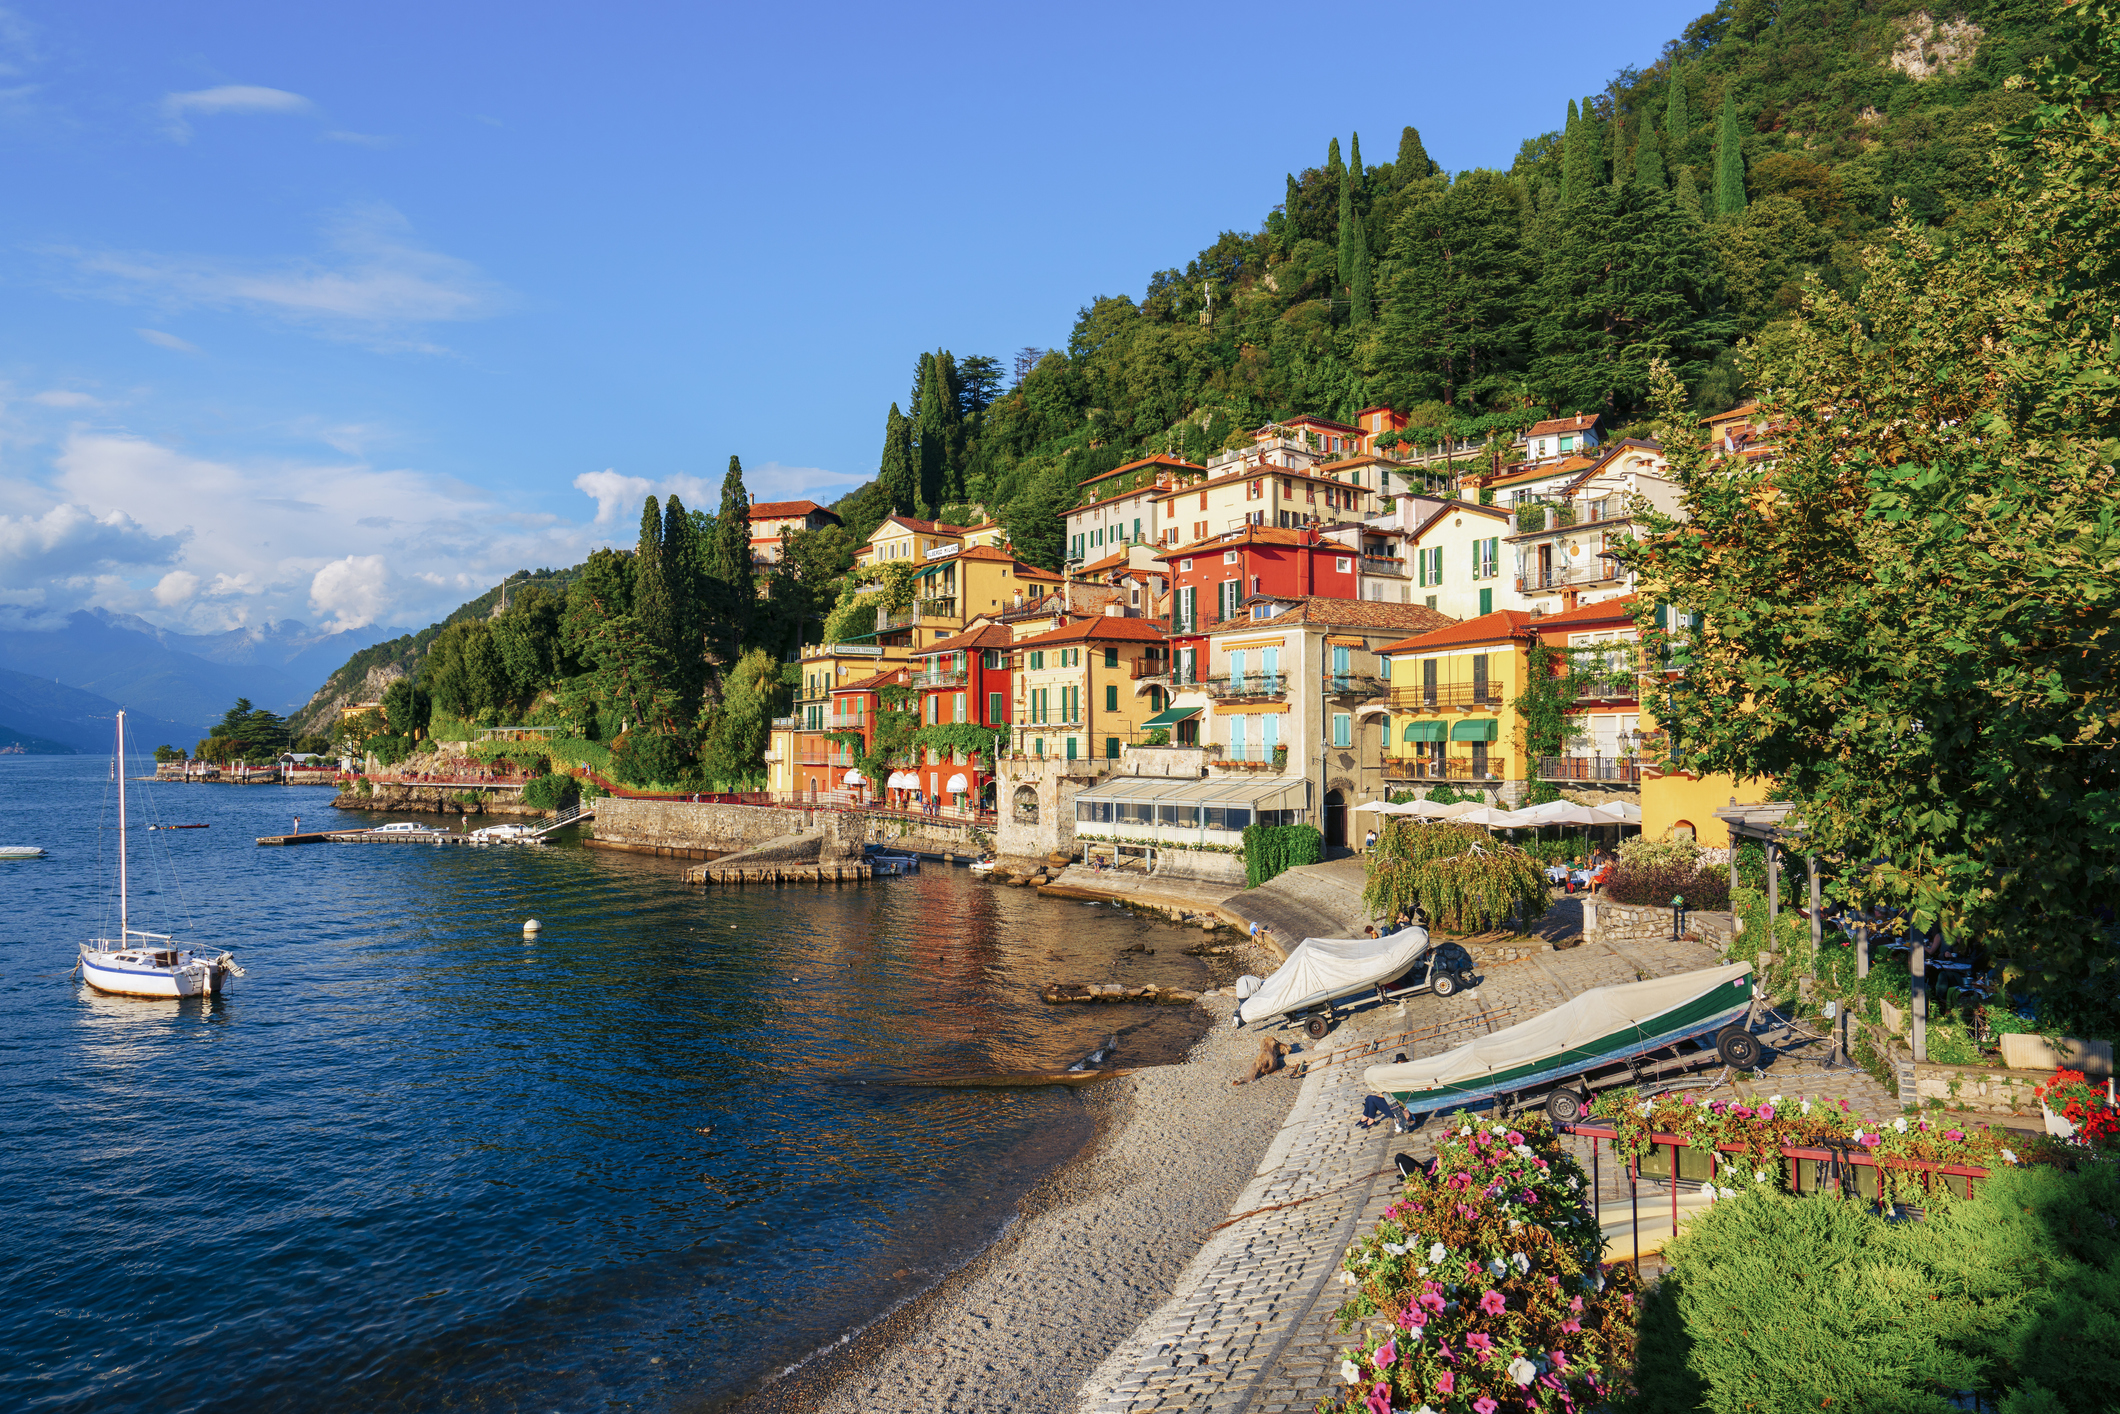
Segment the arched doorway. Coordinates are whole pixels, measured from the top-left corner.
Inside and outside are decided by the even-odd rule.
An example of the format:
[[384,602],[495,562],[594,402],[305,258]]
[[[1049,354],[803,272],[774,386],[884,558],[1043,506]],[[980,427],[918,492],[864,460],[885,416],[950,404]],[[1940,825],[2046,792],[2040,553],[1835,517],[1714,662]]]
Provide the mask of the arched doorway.
[[1343,791],[1335,789],[1328,792],[1325,798],[1324,843],[1328,848],[1346,846],[1347,802]]
[[1015,820],[1021,823],[1037,823],[1039,817],[1038,796],[1034,786],[1025,783],[1016,790],[1013,797],[1014,815]]

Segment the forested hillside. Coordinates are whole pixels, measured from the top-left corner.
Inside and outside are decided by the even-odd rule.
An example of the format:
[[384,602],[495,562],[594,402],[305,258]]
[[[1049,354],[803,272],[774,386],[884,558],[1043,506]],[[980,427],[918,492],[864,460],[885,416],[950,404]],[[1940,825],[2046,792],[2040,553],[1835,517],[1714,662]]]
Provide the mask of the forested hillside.
[[878,480],[839,504],[856,539],[891,511],[962,518],[981,506],[1004,520],[1024,558],[1053,567],[1061,556],[1060,510],[1076,501],[1079,481],[1158,450],[1199,459],[1266,421],[1309,411],[1348,422],[1360,407],[1383,404],[1409,413],[1411,440],[1518,426],[1554,413],[1599,410],[1617,430],[1641,414],[1652,359],[1670,360],[1700,410],[1732,406],[1745,392],[1735,349],[1744,338],[1773,338],[1811,278],[1844,292],[1861,277],[1854,255],[1901,204],[1930,224],[1977,232],[1990,207],[1987,131],[2029,106],[2003,83],[2048,46],[2048,6],[2035,0],[1991,0],[1944,11],[1884,0],[1738,0],[1699,18],[1645,67],[1621,71],[1598,92],[1575,96],[1514,75],[1497,75],[1520,112],[1548,111],[1551,129],[1527,136],[1508,170],[1441,171],[1411,126],[1385,152],[1332,138],[1320,166],[1290,175],[1256,231],[1225,232],[1184,266],[1152,273],[1142,296],[1100,296],[1082,307],[1065,348],[1017,354],[1007,388],[995,359],[923,352],[908,401],[887,411]]

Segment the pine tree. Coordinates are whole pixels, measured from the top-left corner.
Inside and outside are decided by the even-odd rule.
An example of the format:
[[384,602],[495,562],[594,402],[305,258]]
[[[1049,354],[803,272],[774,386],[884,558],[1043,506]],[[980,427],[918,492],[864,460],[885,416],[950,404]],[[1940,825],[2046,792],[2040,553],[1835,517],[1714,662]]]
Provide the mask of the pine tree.
[[671,655],[679,633],[673,600],[667,582],[663,552],[663,521],[660,506],[651,494],[645,499],[636,554],[634,614],[643,637],[665,658]]
[[1667,165],[1676,166],[1686,162],[1690,146],[1691,119],[1683,73],[1674,61],[1667,76],[1667,96],[1664,122],[1663,153]]
[[911,423],[901,414],[898,404],[892,403],[887,418],[885,441],[880,461],[878,478],[885,490],[892,514],[917,516],[919,507],[919,465],[913,448]]
[[1568,105],[1567,119],[1563,131],[1561,166],[1560,201],[1565,205],[1579,190],[1575,172],[1580,165],[1580,151],[1584,140],[1576,101],[1571,98]]
[[1427,179],[1439,169],[1427,153],[1416,128],[1410,125],[1403,128],[1393,173],[1393,188],[1402,188],[1413,182]]
[[1746,209],[1747,200],[1744,182],[1744,166],[1733,94],[1726,92],[1717,135],[1715,206],[1718,216],[1732,216],[1740,214]]
[[1522,364],[1525,299],[1538,267],[1525,248],[1517,185],[1498,172],[1474,171],[1460,175],[1437,199],[1423,202],[1399,220],[1390,254],[1399,273],[1386,292],[1379,357],[1408,401],[1439,400],[1450,406],[1476,408],[1479,393]]
[[1675,204],[1682,214],[1690,218],[1699,218],[1702,214],[1702,204],[1691,166],[1680,166],[1674,185]]
[[1652,120],[1648,112],[1644,111],[1641,116],[1639,137],[1636,145],[1634,167],[1634,183],[1643,192],[1661,192],[1667,189],[1665,167]]
[[722,662],[733,662],[749,632],[756,603],[756,590],[751,559],[750,499],[744,484],[739,457],[731,455],[721,490],[721,505],[714,524],[713,542],[707,560],[707,571],[716,586],[720,620],[713,635]]

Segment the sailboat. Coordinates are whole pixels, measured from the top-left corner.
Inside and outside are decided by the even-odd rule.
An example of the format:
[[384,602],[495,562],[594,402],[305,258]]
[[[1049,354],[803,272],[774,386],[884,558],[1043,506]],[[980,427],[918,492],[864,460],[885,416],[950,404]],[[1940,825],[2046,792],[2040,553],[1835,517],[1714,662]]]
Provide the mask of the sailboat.
[[84,980],[97,990],[124,995],[151,997],[189,997],[220,993],[228,977],[245,975],[230,952],[215,955],[177,946],[170,936],[130,928],[127,848],[128,836],[123,711],[118,712],[115,772],[118,784],[119,824],[118,864],[120,928],[118,938],[92,938],[80,945],[79,967]]

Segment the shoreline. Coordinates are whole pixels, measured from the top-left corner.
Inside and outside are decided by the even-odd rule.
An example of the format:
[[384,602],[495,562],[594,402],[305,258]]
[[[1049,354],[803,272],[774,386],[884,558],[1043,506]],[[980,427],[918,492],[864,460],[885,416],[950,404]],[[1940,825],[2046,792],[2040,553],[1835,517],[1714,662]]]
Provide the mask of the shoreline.
[[[1219,990],[1201,996],[1211,1026],[1177,1064],[1135,1069],[1082,1092],[1097,1126],[1082,1150],[1038,1182],[992,1242],[932,1286],[734,1404],[739,1414],[786,1414],[797,1409],[856,1414],[991,1409],[1072,1411],[1081,1385],[1168,1299],[1215,1224],[1223,1220],[1281,1131],[1301,1083],[1287,1071],[1245,1088],[1228,1083],[1249,1068],[1260,1034],[1227,1026],[1235,997]],[[1218,961],[1251,971],[1241,951]]]

